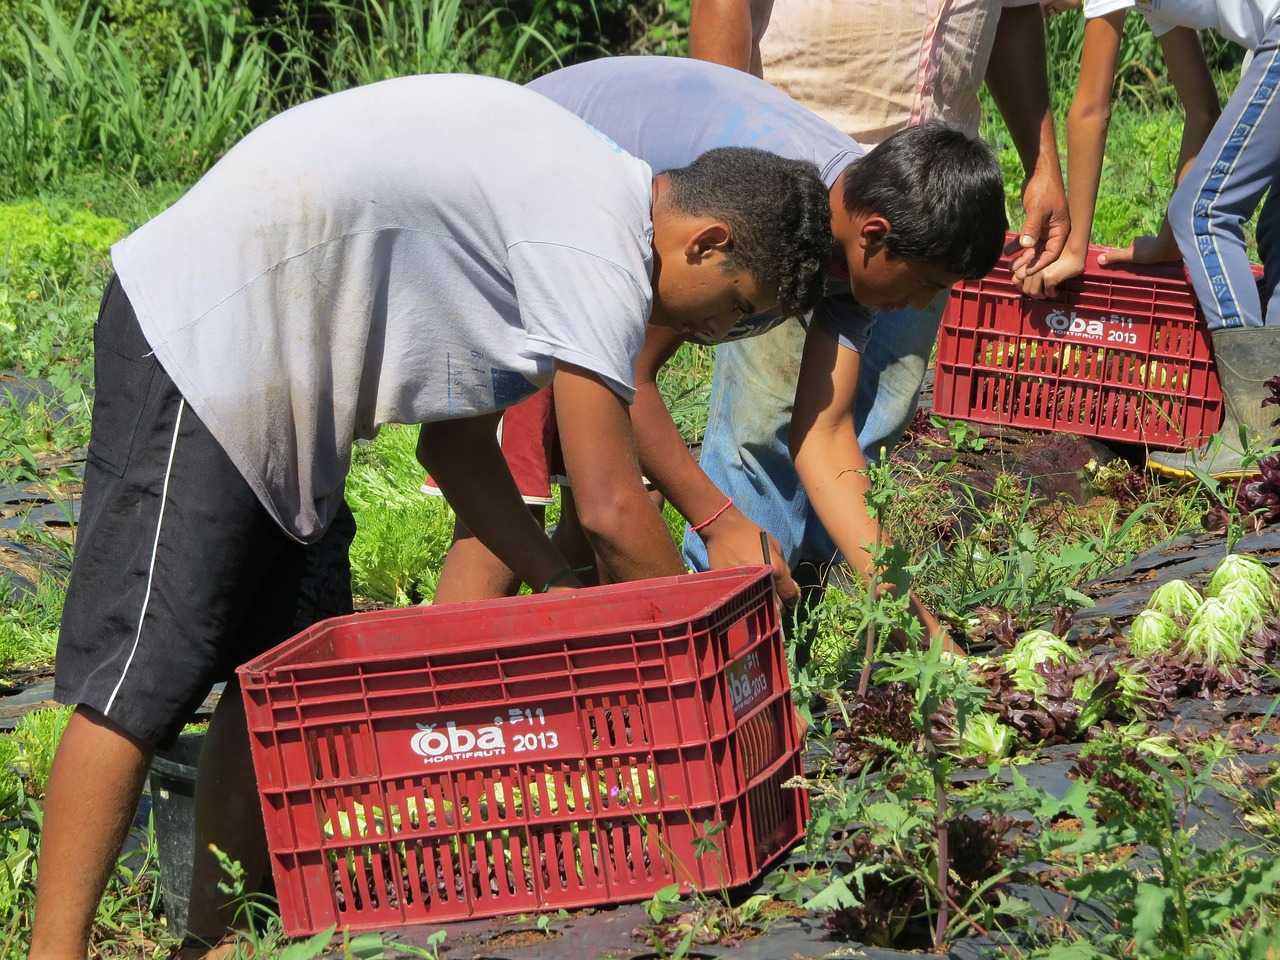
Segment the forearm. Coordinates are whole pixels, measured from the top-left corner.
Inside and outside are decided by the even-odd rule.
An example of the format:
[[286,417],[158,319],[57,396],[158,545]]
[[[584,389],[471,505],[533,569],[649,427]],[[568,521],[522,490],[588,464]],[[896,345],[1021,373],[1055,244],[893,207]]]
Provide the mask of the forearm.
[[1094,106],[1079,110],[1074,105],[1068,116],[1067,186],[1072,229],[1067,248],[1081,258],[1085,256],[1090,239],[1101,175],[1105,145],[1110,119],[1109,105],[1102,107]]
[[642,472],[687,521],[695,525],[710,517],[723,506],[727,497],[697,464],[681,436],[655,383],[639,383],[632,409],[637,448]]
[[661,513],[653,506],[641,481],[631,418],[627,406],[589,371],[557,363],[555,382],[556,413],[565,465],[572,486],[579,522],[599,561],[602,583],[682,574],[686,570]]
[[575,493],[579,521],[597,557],[601,583],[622,582],[683,574],[687,571],[661,514],[649,499],[638,481],[634,490],[619,491],[614,500],[591,496],[585,505],[582,497]]
[[[850,566],[862,575],[868,585],[875,579],[879,593],[897,593],[900,585],[883,578],[886,571],[876,567],[873,551],[892,544],[888,531],[866,510],[866,494],[870,487],[865,461],[854,437],[832,444],[845,453],[821,453],[816,449],[798,450],[795,458],[797,469],[813,508]],[[921,625],[924,641],[943,630],[939,621],[912,591],[909,595],[909,612]],[[905,633],[895,632],[894,642],[901,646],[908,642]],[[849,465],[843,469],[838,466],[842,462]],[[851,441],[856,453],[849,449]]]
[[[529,512],[520,495],[503,456],[495,434],[496,418],[487,417],[423,424],[420,437],[417,456],[463,524],[524,582],[538,590],[568,565]],[[559,585],[575,585],[577,581],[566,577]]]
[[[1071,226],[1056,139],[1046,71],[1043,18],[1038,6],[1003,9],[985,78],[1021,158],[1025,173],[1022,195],[1024,217],[1019,231],[1022,250],[1013,260],[1015,283],[1022,289],[1031,277],[1058,261],[1066,245]],[[1040,281],[1031,281],[1024,291],[1036,294]]]
[[1067,184],[1072,230],[1067,246],[1081,261],[1086,254],[1090,239],[1111,115],[1112,93],[1118,54],[1123,35],[1125,15],[1123,10],[1087,20],[1084,29],[1080,77],[1068,114]]
[[746,72],[752,72],[754,57],[752,12],[749,0],[692,0],[690,20],[690,57],[697,59],[718,63]]
[[851,432],[845,436],[818,436],[811,432],[793,451],[795,467],[813,509],[839,550],[851,567],[869,579],[873,571],[873,551],[877,544],[886,542],[886,533],[866,509],[866,495],[870,488],[866,459]]
[[1056,143],[1046,70],[1043,18],[1037,5],[1005,8],[1001,14],[985,79],[1021,159],[1027,178],[1040,174],[1061,179],[1061,169]]

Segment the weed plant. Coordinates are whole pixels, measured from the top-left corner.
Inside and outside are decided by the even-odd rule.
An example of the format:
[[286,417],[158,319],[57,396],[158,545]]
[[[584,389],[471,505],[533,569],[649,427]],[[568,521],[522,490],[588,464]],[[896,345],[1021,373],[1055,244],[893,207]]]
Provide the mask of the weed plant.
[[[1195,527],[1210,503],[1204,487],[1193,483],[1151,489],[1142,476],[1139,501],[1122,484],[1082,506],[1065,499],[1054,501],[1033,494],[1027,479],[1010,473],[998,474],[991,490],[979,489],[965,481],[950,462],[934,463],[928,470],[902,461],[890,461],[885,468],[875,468],[875,495],[887,529],[896,541],[888,566],[908,575],[916,591],[958,631],[975,608],[986,606],[1009,608],[1029,627],[1050,618],[1059,606],[1077,609],[1093,602],[1077,589],[1082,583],[1126,563],[1141,551]],[[823,605],[814,613],[813,660],[808,675],[813,683],[842,684],[866,661],[863,650],[870,624],[883,631],[887,624],[875,622],[866,591],[857,577],[845,576],[827,590]]]
[[[852,704],[874,763],[859,766],[851,777],[825,771],[816,780],[808,847],[821,858],[818,870],[774,878],[778,893],[827,912],[826,925],[865,944],[942,950],[967,931],[991,936],[1006,926],[1023,929],[1018,953],[1034,957],[1211,957],[1233,955],[1240,930],[1259,951],[1275,941],[1269,919],[1277,907],[1280,861],[1270,851],[1232,841],[1205,849],[1196,843],[1188,812],[1215,778],[1215,767],[1234,749],[1224,740],[1179,739],[1105,727],[1084,747],[1073,771],[1076,781],[1061,799],[1029,786],[1014,768],[1004,777],[993,763],[986,777],[955,783],[952,759],[935,742],[938,719],[950,715],[959,737],[988,694],[972,683],[966,662],[944,655],[936,639],[929,649],[892,652],[868,639],[863,680],[873,659],[886,665],[874,678],[910,693],[900,709],[882,710],[884,722],[862,723],[870,705]],[[1048,883],[1106,912],[1108,923],[1038,915],[1039,911],[1008,896],[1003,885],[1038,863],[1052,864]],[[888,467],[875,468],[869,508],[882,518],[894,481]],[[880,597],[863,602],[864,620],[874,625],[902,614],[892,601]],[[897,580],[902,557],[879,543],[871,554],[885,581]],[[1259,786],[1269,798],[1273,774],[1233,774],[1242,795]],[[1274,829],[1273,811],[1253,800],[1242,807],[1262,829]],[[835,702],[842,715],[822,720],[823,742],[831,742],[833,722],[854,723],[842,697]],[[1057,827],[1065,818],[1077,826],[1071,833]]]
[[75,452],[87,446],[91,401],[81,369],[70,365],[62,365],[49,370],[48,391],[21,403],[13,390],[0,381],[0,434],[11,438],[10,442],[0,447],[0,485],[31,483],[46,487],[55,495],[63,484],[74,482],[77,478],[66,462]]
[[[26,955],[26,940],[30,927],[36,868],[36,852],[42,816],[42,804],[53,755],[70,714],[70,708],[52,708],[25,715],[12,733],[0,733],[0,960],[18,960]],[[138,957],[161,953],[153,938],[165,936],[153,919],[159,904],[158,870],[154,855],[155,843],[149,826],[142,851],[135,850],[121,857],[95,921],[96,957]]]
[[38,577],[33,593],[18,592],[12,588],[9,574],[0,574],[0,595],[8,598],[0,608],[0,668],[18,665],[52,664],[56,648],[57,636],[65,594],[65,584],[51,575]]
[[[1113,801],[1078,807],[1079,837],[1053,858],[1066,866],[1061,886],[1074,897],[1107,907],[1111,922],[1084,926],[1065,922],[1052,932],[1057,943],[1030,955],[1053,960],[1131,956],[1204,958],[1238,956],[1240,933],[1252,944],[1275,943],[1274,916],[1280,901],[1280,859],[1234,840],[1206,848],[1196,843],[1188,819],[1189,810],[1214,779],[1221,752],[1217,747],[1197,758],[1162,749],[1148,753],[1139,761],[1147,773],[1140,784],[1134,782],[1135,749],[1127,739],[1104,734],[1088,746],[1093,773],[1086,782],[1092,795]],[[1140,791],[1116,794],[1114,784]],[[1140,852],[1154,858],[1148,865],[1136,858]]]

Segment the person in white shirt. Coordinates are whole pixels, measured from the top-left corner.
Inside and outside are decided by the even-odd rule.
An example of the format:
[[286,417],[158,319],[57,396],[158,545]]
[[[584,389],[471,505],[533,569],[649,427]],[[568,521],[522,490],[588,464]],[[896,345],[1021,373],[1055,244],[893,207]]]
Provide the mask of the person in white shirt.
[[[77,705],[54,759],[45,808],[31,958],[84,960],[97,903],[132,819],[153,751],[172,742],[215,680],[321,617],[351,610],[344,483],[354,439],[373,437],[385,423],[422,423],[418,454],[467,526],[536,590],[580,586],[520,499],[493,434],[501,410],[554,381],[566,464],[591,501],[580,513],[613,580],[631,580],[686,572],[663,520],[644,494],[629,417],[634,367],[649,322],[718,337],[746,315],[780,304],[784,312],[803,312],[819,299],[832,243],[827,189],[814,165],[743,147],[706,152],[684,167],[657,173],[559,105],[511,83],[475,76],[421,76],[368,85],[294,107],[249,133],[177,203],[112,248],[115,270],[96,327],[95,406],[76,550],[57,652],[55,699]],[[249,885],[259,883],[267,858],[240,696],[233,684],[222,697],[204,744],[196,785],[196,861],[188,917],[190,957],[222,938],[231,920],[209,842],[243,865]],[[310,591],[307,578],[343,579],[345,584]],[[334,610],[308,601],[307,594],[331,594]]]

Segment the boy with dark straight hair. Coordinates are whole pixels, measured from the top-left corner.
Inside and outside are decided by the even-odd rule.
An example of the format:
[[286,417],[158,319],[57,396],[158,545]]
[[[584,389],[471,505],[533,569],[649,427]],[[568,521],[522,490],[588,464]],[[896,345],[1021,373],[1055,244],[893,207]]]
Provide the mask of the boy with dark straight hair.
[[[810,165],[743,148],[711,151],[682,169],[658,174],[557,105],[515,85],[482,77],[426,76],[387,81],[304,103],[263,124],[234,147],[175,205],[112,248],[116,270],[95,328],[96,396],[80,527],[59,642],[55,697],[76,707],[54,760],[44,817],[31,958],[84,960],[97,903],[131,822],[153,750],[170,744],[215,680],[317,619],[351,610],[346,551],[354,528],[342,496],[354,439],[373,437],[385,423],[422,423],[418,458],[433,470],[459,516],[535,590],[579,587],[568,565],[524,509],[493,435],[500,411],[554,381],[567,468],[585,491],[583,517],[593,547],[612,579],[640,579],[684,572],[666,526],[644,494],[628,414],[635,362],[648,323],[718,336],[747,310],[784,300],[788,311],[808,308],[831,248],[826,188]],[[222,696],[204,743],[196,788],[196,860],[183,956],[202,956],[225,935],[236,905],[225,903],[211,843],[243,866],[252,885],[265,871],[266,851],[241,698],[233,684]]]
[[[694,60],[635,57],[604,59],[556,71],[528,85],[586,120],[628,150],[656,165],[675,165],[712,145],[748,143],[817,165],[830,192],[834,246],[826,293],[808,321],[804,360],[785,380],[795,388],[789,438],[801,481],[789,494],[811,497],[837,546],[862,571],[870,567],[867,545],[877,540],[877,527],[865,508],[866,463],[853,423],[861,352],[873,334],[874,308],[927,304],[958,280],[986,274],[999,258],[1006,234],[1002,175],[992,151],[978,139],[945,124],[929,123],[900,132],[868,154],[853,140],[764,81],[723,66]],[[637,370],[638,394],[633,416],[644,474],[690,523],[702,556],[692,558],[699,569],[761,562],[761,531],[767,531],[780,596],[793,601],[799,593],[790,571],[795,543],[777,540],[788,525],[775,516],[745,516],[692,458],[656,388],[656,372],[687,337],[651,325]],[[513,592],[519,582],[460,523],[437,590],[439,602]],[[744,442],[725,453],[750,474],[756,467],[757,442],[784,442],[788,424],[755,424],[746,409],[734,426]],[[691,337],[703,344],[764,334],[785,319],[774,312],[745,317],[725,337]],[[543,433],[535,424],[520,435],[508,429],[502,439],[513,460],[528,461],[529,446],[543,447]],[[551,461],[546,453],[534,458],[540,476],[517,476],[530,500],[546,492]],[[914,611],[931,633],[939,628],[932,615],[918,602]],[[572,515],[556,529],[560,543],[573,528]],[[570,504],[582,498],[576,485]],[[573,560],[586,563],[578,547]]]

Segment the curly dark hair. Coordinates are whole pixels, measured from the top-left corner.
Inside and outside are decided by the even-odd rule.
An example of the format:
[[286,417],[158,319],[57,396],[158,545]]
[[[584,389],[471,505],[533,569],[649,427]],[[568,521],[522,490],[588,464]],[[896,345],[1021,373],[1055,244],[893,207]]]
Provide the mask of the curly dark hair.
[[885,243],[891,256],[941,264],[947,271],[964,278],[978,278],[988,273],[999,259],[1007,231],[1003,179],[997,157],[984,141],[942,121],[932,121],[896,132],[846,169],[843,186],[843,203],[848,214],[873,213],[885,217],[892,227]]
[[831,259],[832,238],[829,193],[813,163],[787,159],[760,149],[722,146],[703,153],[686,167],[666,171],[672,185],[671,203],[685,213],[723,220],[733,232],[725,269],[745,269],[759,285],[778,288],[781,311],[788,316],[799,316],[811,310],[823,295],[825,273]]

